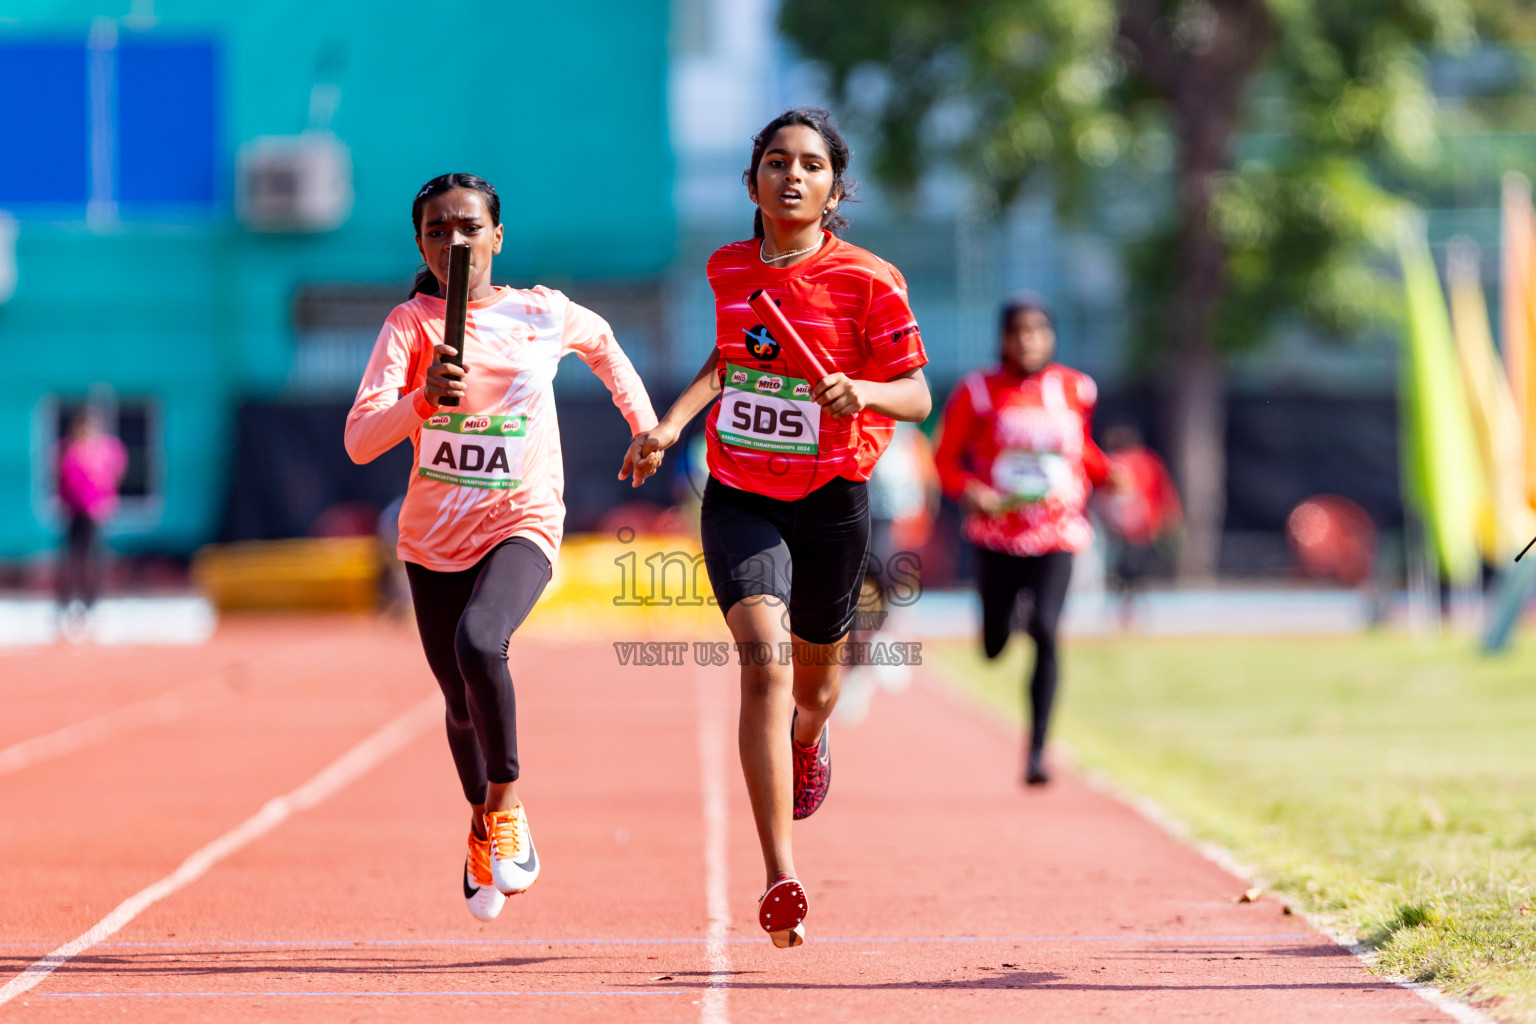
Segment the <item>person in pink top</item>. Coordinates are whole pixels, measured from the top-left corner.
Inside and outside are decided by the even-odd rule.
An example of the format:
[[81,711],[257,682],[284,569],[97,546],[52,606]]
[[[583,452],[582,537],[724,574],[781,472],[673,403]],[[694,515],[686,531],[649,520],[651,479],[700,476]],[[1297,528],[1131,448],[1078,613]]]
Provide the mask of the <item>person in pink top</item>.
[[59,497],[67,519],[67,534],[57,573],[57,600],[64,610],[90,609],[98,597],[103,574],[101,528],[117,509],[119,487],[127,468],[126,450],[118,438],[102,430],[95,415],[88,411],[80,411],[71,418],[68,434],[59,447],[57,469]]
[[[425,262],[408,300],[392,311],[379,334],[346,424],[345,445],[354,462],[365,463],[409,439],[416,460],[399,516],[398,556],[405,563],[419,632],[427,660],[444,694],[449,745],[472,816],[462,887],[470,912],[481,921],[497,917],[506,896],[525,891],[539,875],[539,863],[515,784],[519,777],[514,690],[507,659],[511,635],[529,613],[551,577],[563,531],[563,462],[552,384],[560,359],[574,352],[604,381],[634,435],[649,430],[658,422],[642,382],[603,319],[547,287],[521,289],[491,284],[492,261],[504,242],[499,199],[491,184],[471,174],[448,174],[432,179],[417,193],[412,211],[417,246]],[[442,343],[449,246],[471,245],[469,300],[462,367],[442,360],[457,353]],[[659,466],[660,454],[639,463],[626,458],[624,470],[642,480]],[[439,407],[449,394],[459,398],[457,407]]]

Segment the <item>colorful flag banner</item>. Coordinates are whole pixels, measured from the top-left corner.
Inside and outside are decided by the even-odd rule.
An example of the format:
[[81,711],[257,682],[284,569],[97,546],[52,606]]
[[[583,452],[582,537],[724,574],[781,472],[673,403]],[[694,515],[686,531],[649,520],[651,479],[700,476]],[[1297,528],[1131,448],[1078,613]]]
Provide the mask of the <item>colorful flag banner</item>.
[[1536,444],[1526,444],[1526,439],[1536,437],[1536,315],[1536,210],[1533,206],[1531,184],[1524,176],[1512,173],[1504,176],[1502,199],[1501,309],[1501,337],[1505,368],[1520,428],[1522,493],[1527,504],[1536,509]]
[[1502,568],[1536,532],[1536,514],[1525,501],[1521,425],[1514,399],[1493,342],[1482,285],[1479,251],[1471,239],[1452,239],[1447,265],[1453,335],[1483,476],[1482,497],[1477,543],[1485,562]]
[[1406,310],[1400,398],[1403,432],[1402,461],[1406,494],[1424,525],[1428,543],[1446,577],[1456,582],[1470,581],[1479,573],[1475,539],[1484,498],[1484,481],[1444,297],[1427,243],[1422,217],[1405,215],[1400,226],[1398,245],[1404,280]]

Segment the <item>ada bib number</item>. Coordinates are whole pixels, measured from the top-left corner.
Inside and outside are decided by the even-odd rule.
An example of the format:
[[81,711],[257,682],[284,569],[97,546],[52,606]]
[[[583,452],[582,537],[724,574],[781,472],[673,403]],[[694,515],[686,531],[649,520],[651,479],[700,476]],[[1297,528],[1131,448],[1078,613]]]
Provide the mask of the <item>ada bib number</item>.
[[438,412],[424,423],[418,453],[418,476],[457,485],[500,490],[515,488],[520,485],[524,466],[524,451],[527,439],[527,417],[521,415],[493,416]]
[[728,364],[717,430],[722,441],[735,446],[779,453],[814,454],[818,452],[821,421],[820,408],[810,396],[811,388],[806,381]]

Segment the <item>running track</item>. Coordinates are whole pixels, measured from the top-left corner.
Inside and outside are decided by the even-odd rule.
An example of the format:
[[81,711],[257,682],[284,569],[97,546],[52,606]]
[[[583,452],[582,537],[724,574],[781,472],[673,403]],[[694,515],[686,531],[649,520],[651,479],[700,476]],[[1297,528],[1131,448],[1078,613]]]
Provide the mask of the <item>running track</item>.
[[1041,794],[1018,789],[1014,738],[927,685],[877,699],[866,724],[834,732],[834,786],[825,808],[797,829],[797,855],[812,903],[807,947],[775,951],[754,925],[761,867],[735,760],[731,669],[619,667],[611,646],[519,640],[514,647],[527,804],[545,872],[489,926],[468,918],[458,889],[465,816],[441,732],[436,695],[411,632],[390,623],[325,618],[236,620],[198,649],[49,648],[0,659],[0,1021],[455,1020],[480,1011],[537,1021],[705,1021],[1168,1020],[1405,1022],[1451,1019],[1413,994],[1384,982],[1270,901],[1233,905],[1241,884],[1109,799],[1068,778]]

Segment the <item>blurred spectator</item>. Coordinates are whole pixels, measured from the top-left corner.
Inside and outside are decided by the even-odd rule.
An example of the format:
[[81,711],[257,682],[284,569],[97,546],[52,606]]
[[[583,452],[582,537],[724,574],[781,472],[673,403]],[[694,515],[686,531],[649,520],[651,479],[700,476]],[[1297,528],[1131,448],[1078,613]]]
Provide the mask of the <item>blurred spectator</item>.
[[1286,534],[1303,575],[1332,580],[1347,587],[1359,586],[1372,578],[1377,554],[1377,531],[1369,514],[1356,502],[1338,495],[1324,494],[1309,497],[1298,504],[1286,518]]
[[402,495],[393,499],[377,517],[376,534],[379,541],[379,554],[381,565],[379,593],[380,610],[390,617],[404,620],[409,618],[412,606],[408,581],[404,564],[398,557],[397,550],[399,539],[399,515],[404,499]]
[[[914,423],[897,422],[892,440],[867,482],[871,521],[871,540],[864,585],[850,641],[856,644],[872,643],[888,617],[893,597],[900,601],[916,596],[921,565],[917,552],[930,538],[939,499],[938,478],[930,443]],[[909,665],[855,663],[846,671],[836,712],[840,720],[853,725],[863,720],[876,687],[901,691],[911,682]]]
[[376,533],[380,515],[377,506],[365,501],[346,501],[330,505],[311,523],[309,536],[319,538],[371,536]]
[[1137,429],[1122,423],[1111,428],[1105,435],[1105,451],[1120,484],[1118,489],[1096,494],[1096,507],[1109,535],[1109,556],[1111,584],[1120,597],[1120,618],[1122,627],[1128,625],[1135,600],[1149,577],[1170,576],[1176,555],[1178,532],[1182,519],[1182,509],[1174,483],[1161,457],[1145,446]]
[[57,597],[67,638],[79,640],[85,616],[97,600],[104,572],[104,555],[100,530],[118,508],[118,489],[127,469],[127,452],[118,438],[102,430],[97,414],[83,409],[71,418],[67,434],[59,447],[57,459],[58,494],[67,518],[66,540],[60,556],[57,578]]

